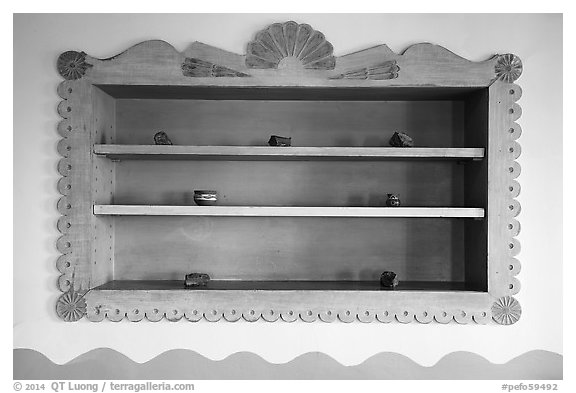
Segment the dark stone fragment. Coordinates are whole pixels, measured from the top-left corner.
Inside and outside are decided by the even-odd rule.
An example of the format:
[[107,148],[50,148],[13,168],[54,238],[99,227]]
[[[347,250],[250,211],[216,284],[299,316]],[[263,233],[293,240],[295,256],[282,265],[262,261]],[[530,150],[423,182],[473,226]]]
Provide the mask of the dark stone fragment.
[[154,135],[154,141],[156,145],[171,145],[173,144],[166,133],[161,131]]
[[389,142],[391,146],[396,147],[413,147],[414,145],[413,139],[405,133],[401,133],[395,132],[391,138]]
[[206,286],[210,280],[210,276],[208,274],[202,273],[190,273],[192,274],[187,274],[185,277],[185,286],[188,287],[193,287]]
[[386,271],[381,274],[380,281],[381,286],[385,288],[389,288],[393,289],[398,285],[399,281],[397,277],[396,273],[390,271]]
[[401,202],[398,195],[396,194],[387,194],[388,197],[386,201],[386,206],[391,207],[399,207],[401,204]]
[[289,137],[284,137],[280,136],[272,135],[267,143],[271,146],[279,146],[286,147],[291,146],[291,138]]

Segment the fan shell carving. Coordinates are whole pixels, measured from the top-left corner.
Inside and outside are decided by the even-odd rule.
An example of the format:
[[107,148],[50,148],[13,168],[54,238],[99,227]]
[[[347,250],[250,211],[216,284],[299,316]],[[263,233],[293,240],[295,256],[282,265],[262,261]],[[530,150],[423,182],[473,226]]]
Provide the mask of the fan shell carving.
[[298,60],[304,69],[330,70],[335,68],[335,58],[333,54],[333,45],[327,41],[322,33],[315,30],[308,24],[298,24],[293,21],[282,23],[276,23],[257,33],[254,40],[248,43],[245,63],[248,68],[263,69],[277,69],[281,61],[286,58],[293,58]]
[[87,310],[87,305],[83,295],[75,291],[72,284],[71,289],[67,292],[60,296],[57,302],[56,307],[56,311],[59,317],[68,322],[73,322],[77,321],[82,318],[86,314]]
[[492,309],[492,316],[495,321],[500,324],[505,325],[510,325],[516,323],[520,319],[521,313],[521,307],[519,302],[514,298],[510,296],[505,296],[500,298],[493,304]]
[[497,79],[501,80],[508,83],[511,83],[518,79],[522,73],[523,67],[522,63],[519,57],[512,54],[505,54],[500,56],[495,66],[495,71]]
[[85,61],[86,57],[86,53],[82,52],[70,51],[66,51],[59,56],[57,63],[57,67],[59,72],[62,77],[68,80],[74,80],[82,78],[85,74],[88,68],[92,67],[92,64],[90,64]]
[[381,80],[394,79],[398,77],[399,68],[395,59],[370,66],[361,68],[353,69],[329,78],[332,79],[359,79],[363,80],[367,79],[372,80]]

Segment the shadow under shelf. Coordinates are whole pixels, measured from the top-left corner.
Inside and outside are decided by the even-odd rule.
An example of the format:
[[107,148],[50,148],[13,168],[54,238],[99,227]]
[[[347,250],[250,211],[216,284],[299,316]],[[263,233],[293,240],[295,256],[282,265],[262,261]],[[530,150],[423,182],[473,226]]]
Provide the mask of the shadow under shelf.
[[406,291],[467,291],[466,282],[415,281],[401,281],[397,287],[393,290],[382,287],[378,281],[306,281],[300,280],[290,281],[212,280],[205,286],[186,288],[183,280],[114,280],[93,289],[93,291],[142,291],[153,291],[170,290],[191,292],[204,291],[379,291],[391,292]]

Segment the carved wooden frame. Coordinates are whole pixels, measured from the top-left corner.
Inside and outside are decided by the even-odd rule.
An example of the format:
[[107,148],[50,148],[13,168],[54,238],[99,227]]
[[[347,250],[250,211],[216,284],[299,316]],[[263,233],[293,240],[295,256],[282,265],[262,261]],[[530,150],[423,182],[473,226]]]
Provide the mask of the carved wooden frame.
[[[247,55],[237,55],[195,41],[182,54],[164,41],[145,41],[110,59],[97,59],[82,52],[66,51],[58,57],[57,68],[64,81],[57,87],[61,100],[57,111],[63,119],[57,127],[62,138],[58,145],[60,179],[57,187],[62,196],[57,207],[60,214],[58,228],[62,235],[57,241],[59,278],[58,287],[63,292],[56,304],[56,312],[64,321],[76,321],[85,316],[92,321],[127,319],[131,321],[167,319],[173,321],[184,317],[190,321],[207,320],[283,320],[363,322],[430,322],[487,323],[492,320],[500,324],[516,323],[521,313],[520,304],[511,296],[518,293],[521,283],[514,277],[520,272],[520,263],[515,257],[521,249],[516,238],[521,226],[515,218],[520,212],[518,183],[520,146],[516,141],[522,132],[516,121],[522,113],[517,101],[521,95],[521,88],[514,83],[523,70],[521,60],[513,54],[496,55],[483,62],[471,62],[439,46],[425,43],[412,45],[401,54],[394,53],[385,44],[336,58],[332,53],[332,46],[321,33],[306,25],[290,21],[271,25],[259,32],[247,46]],[[100,99],[94,86],[109,84],[140,85],[271,87],[360,87],[368,89],[376,87],[484,87],[488,89],[489,137],[487,153],[489,179],[488,186],[488,292],[407,292],[381,291],[377,293],[304,291],[91,291],[96,287],[111,280],[114,221],[109,218],[94,217],[92,208],[95,203],[110,203],[114,187],[113,162],[93,155],[93,144],[112,139],[115,127],[104,122],[98,114],[111,109]]]

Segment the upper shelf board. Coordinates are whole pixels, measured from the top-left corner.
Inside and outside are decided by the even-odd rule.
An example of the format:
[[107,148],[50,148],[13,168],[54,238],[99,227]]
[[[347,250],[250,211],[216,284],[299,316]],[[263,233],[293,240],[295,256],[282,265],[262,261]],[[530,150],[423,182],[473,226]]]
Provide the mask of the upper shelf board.
[[94,205],[94,214],[120,216],[132,215],[143,216],[222,216],[267,217],[273,216],[282,217],[406,217],[484,218],[484,209],[480,208],[415,207],[305,207],[263,206],[182,206],[138,205]]
[[152,159],[156,160],[160,159],[171,160],[179,159],[194,160],[225,160],[229,161],[242,160],[378,160],[400,159],[477,160],[484,158],[484,148],[420,148],[368,147],[279,147],[257,146],[184,146],[162,145],[127,145],[95,144],[94,153],[98,155],[102,155],[115,160]]

